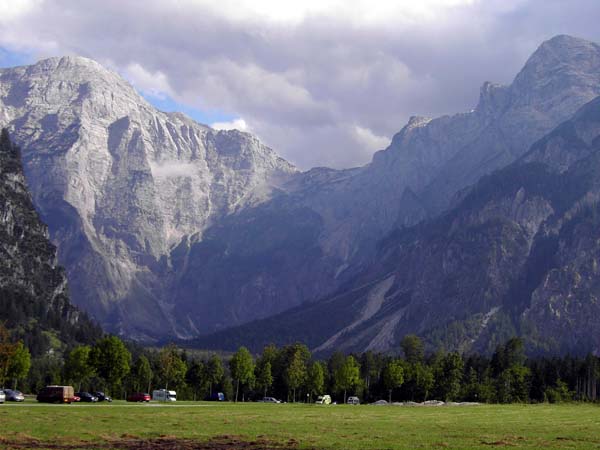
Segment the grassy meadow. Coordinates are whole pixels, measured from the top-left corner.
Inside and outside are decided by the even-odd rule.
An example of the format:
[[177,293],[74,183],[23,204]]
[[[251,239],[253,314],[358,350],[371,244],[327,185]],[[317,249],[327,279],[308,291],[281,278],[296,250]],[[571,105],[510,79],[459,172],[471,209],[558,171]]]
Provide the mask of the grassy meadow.
[[600,448],[600,406],[590,404],[532,405],[497,405],[420,407],[281,404],[179,402],[175,404],[128,404],[124,402],[103,404],[43,405],[30,400],[22,404],[0,404],[0,448],[183,448],[230,449],[237,448],[260,449],[272,448],[343,449],[424,449],[450,448],[463,449],[485,449],[501,447],[522,448],[576,448],[581,449]]

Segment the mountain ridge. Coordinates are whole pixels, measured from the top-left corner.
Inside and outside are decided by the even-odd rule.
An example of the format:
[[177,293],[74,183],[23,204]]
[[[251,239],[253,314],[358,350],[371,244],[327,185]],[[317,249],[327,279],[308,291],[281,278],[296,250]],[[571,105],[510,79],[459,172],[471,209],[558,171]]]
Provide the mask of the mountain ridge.
[[[492,352],[495,345],[517,333],[524,338],[529,352],[582,354],[599,351],[597,309],[600,288],[597,279],[600,256],[599,243],[600,173],[600,100],[600,96],[578,110],[573,117],[536,142],[524,156],[509,166],[484,177],[446,214],[412,227],[397,229],[378,244],[378,262],[330,298],[298,307],[271,318],[198,339],[189,345],[213,348],[231,349],[243,342],[255,351],[272,342],[282,346],[306,335],[306,342],[314,352],[325,354],[337,349],[347,352],[368,350],[393,351],[405,334],[416,333],[423,337],[431,350],[442,348],[446,350]],[[564,154],[569,163],[548,164],[547,152]],[[315,317],[327,318],[317,323]]]
[[177,115],[157,112],[122,79],[89,61],[75,58],[54,58],[33,66],[0,70],[0,116],[9,124],[23,150],[26,172],[36,205],[59,247],[59,258],[68,271],[75,302],[90,311],[108,330],[139,339],[188,338],[273,315],[304,303],[322,300],[370,269],[378,255],[377,243],[397,227],[405,228],[438,216],[460,200],[477,180],[518,160],[536,142],[600,93],[600,49],[595,43],[560,35],[541,44],[508,87],[484,82],[474,111],[430,119],[415,117],[394,136],[388,148],[375,154],[370,165],[346,170],[319,168],[301,173],[247,133],[215,131]]

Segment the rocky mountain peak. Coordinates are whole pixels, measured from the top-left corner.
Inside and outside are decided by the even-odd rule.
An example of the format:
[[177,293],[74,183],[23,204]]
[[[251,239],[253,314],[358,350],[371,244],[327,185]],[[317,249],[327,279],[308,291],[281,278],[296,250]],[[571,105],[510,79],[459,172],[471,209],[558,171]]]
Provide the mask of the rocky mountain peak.
[[[516,77],[512,85],[513,97],[519,97],[519,102],[536,106],[540,109],[552,109],[557,101],[564,101],[566,107],[573,109],[574,104],[582,105],[581,100],[584,96],[589,100],[591,92],[592,98],[598,95],[598,74],[600,70],[600,48],[598,44],[581,39],[565,35],[560,35],[542,43],[527,61],[523,68]],[[555,96],[562,97],[565,91],[571,92],[575,99],[560,99]]]
[[[33,65],[0,70],[0,120],[11,129],[15,140],[22,147],[25,170],[34,200],[59,248],[59,257],[69,272],[74,301],[90,311],[111,330],[125,332],[126,323],[106,322],[109,316],[123,318],[134,311],[145,310],[149,327],[156,327],[156,316],[167,315],[166,294],[159,292],[165,281],[157,280],[171,275],[170,252],[192,239],[201,239],[205,230],[228,215],[268,199],[273,189],[297,172],[296,168],[250,134],[234,130],[218,132],[183,115],[158,111],[138,94],[133,87],[116,73],[87,58],[69,56],[43,60]],[[162,320],[160,326],[170,330],[169,320]]]

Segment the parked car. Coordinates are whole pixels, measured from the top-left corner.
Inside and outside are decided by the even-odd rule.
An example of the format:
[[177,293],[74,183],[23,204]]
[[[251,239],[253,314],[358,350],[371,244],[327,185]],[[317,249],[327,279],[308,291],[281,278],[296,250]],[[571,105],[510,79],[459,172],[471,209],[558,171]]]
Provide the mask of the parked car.
[[0,403],[4,403],[6,398],[5,394],[3,390],[0,390]]
[[74,390],[72,386],[62,386],[52,385],[44,388],[38,393],[37,398],[37,402],[56,403],[65,403],[69,404],[75,400]]
[[25,398],[24,397],[23,393],[17,390],[8,389],[4,389],[5,399],[6,401],[23,402]]
[[81,402],[98,402],[98,398],[90,393],[89,392],[81,391],[83,392],[79,392],[75,393],[75,396],[79,397]]
[[128,402],[149,402],[151,399],[150,395],[147,393],[136,392],[138,393],[133,393],[128,396],[127,399]]
[[206,400],[209,401],[225,401],[225,395],[221,392],[215,392],[210,395],[211,396],[206,397]]
[[169,402],[174,402],[177,400],[176,395],[176,391],[172,391],[164,389],[160,389],[158,390],[154,390],[152,394],[152,400],[158,401]]
[[347,400],[347,404],[355,405],[359,405],[360,403],[360,401],[358,397],[354,396],[349,396]]
[[92,394],[97,397],[99,402],[103,402],[104,401],[108,402],[112,402],[112,398],[101,391],[95,391],[97,392],[93,392]]
[[262,402],[269,403],[281,403],[281,401],[276,399],[277,398],[271,397],[264,397],[262,400]]
[[322,395],[317,397],[316,404],[324,404],[326,405],[331,404],[331,396],[329,395]]

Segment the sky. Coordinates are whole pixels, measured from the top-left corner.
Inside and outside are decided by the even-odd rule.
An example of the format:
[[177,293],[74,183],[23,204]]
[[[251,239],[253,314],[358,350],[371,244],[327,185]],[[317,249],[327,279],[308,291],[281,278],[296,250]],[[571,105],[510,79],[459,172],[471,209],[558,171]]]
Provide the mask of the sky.
[[376,150],[384,149],[412,115],[434,117],[473,110],[484,80],[509,84],[531,53],[545,40],[560,33],[600,42],[600,0],[369,0],[306,0],[300,1],[262,0],[148,0],[140,1],[110,0],[94,1],[64,0],[0,0],[0,67],[28,64],[48,56],[75,55],[90,57],[123,75],[148,100],[164,111],[182,111],[198,121],[220,129],[236,128],[256,134],[262,141],[302,169],[318,166],[344,168],[367,164]]

